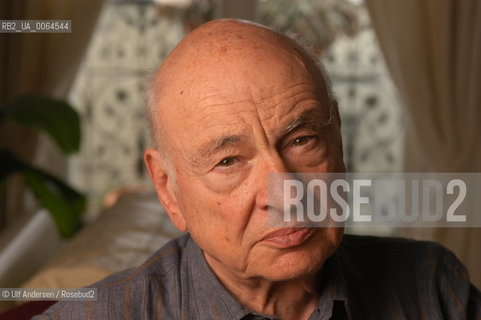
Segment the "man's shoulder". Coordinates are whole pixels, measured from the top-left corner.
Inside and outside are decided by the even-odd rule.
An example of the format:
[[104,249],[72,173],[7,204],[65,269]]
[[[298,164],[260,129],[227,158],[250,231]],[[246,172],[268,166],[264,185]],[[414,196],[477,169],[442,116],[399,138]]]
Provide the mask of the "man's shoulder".
[[470,284],[469,276],[465,267],[450,250],[435,242],[396,238],[345,235],[339,251],[342,262],[343,269],[350,292],[358,303],[360,313],[368,313],[362,308],[367,308],[387,314],[392,313],[400,314],[410,318],[422,315],[426,318],[433,319],[447,318],[451,319],[466,318],[473,293],[478,294],[477,290]]
[[452,278],[463,278],[469,281],[469,277],[466,269],[453,252],[438,243],[430,241],[423,241],[401,238],[367,236],[345,235],[341,245],[341,251],[348,263],[355,266],[360,269],[364,275],[379,275],[381,271],[386,276],[402,276],[402,278],[428,276],[434,281]]
[[139,266],[112,275],[102,280],[91,285],[92,286],[100,289],[124,285],[136,281],[142,281],[147,277],[169,277],[172,272],[177,272],[185,258],[186,249],[189,245],[190,240],[190,236],[186,235],[172,240],[166,244]]
[[351,256],[367,258],[379,258],[379,257],[397,260],[403,258],[409,261],[414,261],[418,262],[434,258],[437,259],[441,258],[452,259],[456,256],[448,249],[436,242],[430,241],[425,241],[396,237],[363,236],[359,235],[345,235],[342,242],[341,247],[348,251]]
[[189,234],[170,241],[139,266],[109,276],[86,287],[97,289],[96,301],[62,301],[57,303],[36,319],[49,319],[59,317],[63,319],[86,319],[89,315],[94,318],[116,319],[118,314],[129,314],[134,315],[132,319],[136,319],[143,312],[149,312],[145,310],[137,310],[147,300],[163,300],[162,295],[170,289],[178,286],[182,266],[188,258],[188,249],[192,244]]

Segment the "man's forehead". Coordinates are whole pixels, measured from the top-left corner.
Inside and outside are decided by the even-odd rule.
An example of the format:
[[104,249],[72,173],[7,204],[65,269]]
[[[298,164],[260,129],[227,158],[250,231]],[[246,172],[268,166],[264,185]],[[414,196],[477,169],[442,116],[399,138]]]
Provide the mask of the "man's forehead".
[[302,61],[292,53],[273,50],[270,54],[265,52],[263,57],[259,56],[238,55],[235,59],[219,57],[217,59],[199,60],[198,64],[185,66],[181,68],[161,85],[162,91],[157,104],[163,114],[183,109],[187,112],[198,112],[197,108],[204,108],[210,105],[225,105],[225,107],[235,107],[246,100],[261,105],[263,100],[277,100],[288,99],[291,93],[298,94],[298,87],[309,87],[309,91],[314,91],[320,98],[324,97],[322,80],[315,76]]
[[[193,114],[176,115],[178,122],[182,121],[181,125],[177,127],[176,133],[185,137],[190,150],[197,150],[201,142],[209,140],[221,140],[220,147],[227,143],[246,141],[246,137],[250,136],[253,130],[261,130],[268,136],[281,136],[300,119],[305,123],[306,117],[319,122],[319,124],[328,122],[330,118],[329,108],[317,95],[314,87],[306,85],[296,85],[268,98],[251,100],[249,99],[236,101],[220,99],[213,97],[206,99],[196,107],[197,112]],[[221,137],[229,138],[224,141]],[[233,101],[228,103],[225,101]]]
[[[254,103],[257,108],[262,107],[262,100],[279,100],[267,102],[266,107],[288,99],[291,91],[296,96],[296,87],[306,86],[317,95],[318,100],[326,100],[322,82],[311,62],[299,53],[299,48],[294,48],[296,43],[268,29],[254,25],[236,21],[226,20],[205,25],[194,31],[175,48],[160,69],[155,85],[161,89],[156,98],[155,104],[158,126],[173,131],[193,125],[187,118],[196,119],[190,115],[202,112],[205,108],[219,107],[230,108],[230,112],[234,113],[248,106],[247,101]],[[197,119],[193,121],[205,122],[210,116],[205,119]],[[268,109],[265,114],[270,114]]]
[[[197,129],[201,131],[213,128],[225,127],[234,129],[240,124],[244,124],[246,119],[254,117],[266,125],[271,121],[279,121],[286,116],[292,117],[306,108],[317,108],[321,110],[327,110],[328,104],[320,92],[319,86],[310,82],[291,82],[279,83],[275,81],[263,81],[259,84],[247,82],[244,86],[227,85],[223,83],[214,88],[197,87],[191,88],[192,94],[184,93],[177,96],[175,108],[171,107],[172,112],[163,112],[163,122],[168,126],[169,130],[178,131],[193,130]],[[300,107],[300,111],[294,112],[296,108]]]

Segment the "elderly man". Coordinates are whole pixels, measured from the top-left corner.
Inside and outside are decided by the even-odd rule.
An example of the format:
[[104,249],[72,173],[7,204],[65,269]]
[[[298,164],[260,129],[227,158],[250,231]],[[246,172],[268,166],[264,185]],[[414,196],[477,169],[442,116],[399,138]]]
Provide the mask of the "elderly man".
[[344,172],[339,114],[330,92],[329,83],[321,68],[298,43],[263,26],[236,20],[219,20],[205,24],[188,35],[171,53],[157,72],[149,89],[149,116],[156,148],[145,150],[145,160],[160,200],[175,226],[188,234],[169,243],[140,267],[114,275],[94,285],[98,290],[98,300],[94,302],[62,302],[49,309],[42,317],[90,319],[461,319],[480,316],[478,291],[470,285],[466,271],[453,255],[436,244],[369,237],[343,236],[343,228],[270,228],[267,220],[269,205],[267,193],[268,174],[276,172]]

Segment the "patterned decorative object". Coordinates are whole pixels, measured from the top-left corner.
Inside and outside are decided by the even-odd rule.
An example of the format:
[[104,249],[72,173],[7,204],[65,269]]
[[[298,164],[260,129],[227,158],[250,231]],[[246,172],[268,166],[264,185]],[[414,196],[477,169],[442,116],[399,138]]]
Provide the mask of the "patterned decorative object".
[[348,0],[260,0],[258,3],[258,20],[264,24],[282,32],[300,35],[310,45],[314,48],[316,52],[320,52],[325,49],[341,34],[352,36],[356,34],[359,29],[359,6]]
[[365,24],[355,37],[339,36],[324,54],[322,59],[331,77],[335,93],[339,104],[342,121],[342,130],[344,141],[345,162],[348,171],[355,172],[386,172],[402,170],[404,119],[398,95],[386,67],[374,33],[369,24],[367,12],[361,7],[358,12]]
[[111,190],[120,186],[144,183],[148,182],[142,158],[144,148],[150,143],[144,117],[143,87],[146,76],[158,65],[185,34],[182,11],[172,10],[167,14],[153,4],[145,3],[108,3],[105,9],[82,69],[74,86],[71,97],[83,117],[83,143],[80,153],[70,164],[72,181],[90,196],[89,218],[99,209],[102,197]]
[[[402,170],[404,134],[404,118],[397,93],[386,67],[373,30],[370,26],[367,12],[361,7],[359,13],[364,25],[355,37],[339,36],[333,44],[324,53],[322,60],[331,77],[342,120],[342,131],[344,146],[344,156],[347,172],[397,172]],[[397,230],[384,225],[376,227],[359,224],[352,224],[345,231],[354,234],[399,235]]]

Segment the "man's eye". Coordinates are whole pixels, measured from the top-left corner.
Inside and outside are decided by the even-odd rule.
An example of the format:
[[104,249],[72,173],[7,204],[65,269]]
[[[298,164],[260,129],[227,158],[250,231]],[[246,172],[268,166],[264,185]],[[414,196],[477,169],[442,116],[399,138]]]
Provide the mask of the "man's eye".
[[227,157],[229,158],[225,158],[218,163],[218,166],[224,167],[228,167],[231,166],[239,161],[240,160],[236,157]]
[[297,138],[292,141],[291,145],[296,146],[302,146],[306,144],[317,137],[313,136],[302,136]]

